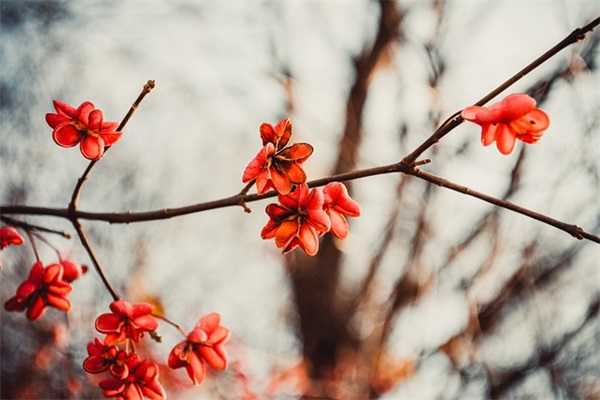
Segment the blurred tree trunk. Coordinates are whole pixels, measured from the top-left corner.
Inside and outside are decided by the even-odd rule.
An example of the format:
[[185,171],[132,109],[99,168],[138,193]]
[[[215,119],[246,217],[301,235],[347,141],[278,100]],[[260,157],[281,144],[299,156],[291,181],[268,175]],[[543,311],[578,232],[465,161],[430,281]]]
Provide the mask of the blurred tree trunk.
[[[331,385],[335,380],[335,370],[341,358],[349,355],[354,365],[359,361],[354,358],[359,352],[360,342],[351,336],[348,330],[348,321],[352,314],[352,306],[349,299],[343,300],[338,295],[338,289],[342,256],[340,251],[335,245],[335,239],[330,234],[322,238],[318,254],[311,258],[298,251],[286,258],[288,270],[291,277],[300,324],[300,331],[310,382],[308,392],[304,394],[305,398],[317,397],[322,398],[338,397],[332,390]],[[355,79],[347,98],[345,128],[339,144],[337,161],[334,170],[335,174],[353,170],[356,166],[356,160],[361,141],[362,131],[363,111],[367,97],[370,80],[378,64],[385,55],[389,46],[397,39],[402,15],[394,2],[380,1],[381,12],[377,35],[372,45],[354,60]],[[352,394],[369,393],[368,382],[353,382]],[[373,364],[372,359],[359,364]]]

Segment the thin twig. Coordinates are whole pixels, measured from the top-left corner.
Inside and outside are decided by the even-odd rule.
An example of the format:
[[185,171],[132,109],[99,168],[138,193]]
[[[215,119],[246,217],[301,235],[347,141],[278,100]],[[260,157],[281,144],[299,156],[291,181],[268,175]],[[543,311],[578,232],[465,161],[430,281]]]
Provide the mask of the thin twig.
[[568,233],[578,239],[587,239],[600,244],[600,237],[588,233],[578,226],[562,222],[547,216],[527,209],[505,200],[504,200],[475,191],[465,186],[459,185],[442,178],[419,169],[414,169],[410,174],[435,184],[479,199],[494,205],[513,211],[545,223]]
[[81,224],[76,217],[72,222],[74,227],[76,230],[81,242],[89,256],[92,262],[104,285],[110,293],[115,301],[121,298],[120,297],[110,283],[107,278],[92,247],[88,238]]
[[33,231],[42,232],[59,235],[67,239],[71,239],[71,234],[65,231],[60,231],[53,229],[48,228],[18,220],[10,217],[4,216],[0,216],[0,220],[9,225],[15,227],[19,227],[27,231]]
[[[117,131],[121,131],[125,126],[133,114],[137,109],[139,105],[146,95],[150,93],[155,86],[155,80],[148,80],[141,92],[133,103],[125,116],[120,123],[116,130]],[[82,175],[78,180],[76,185],[73,191],[69,208],[74,211],[77,207],[79,198],[83,185],[87,179],[88,176],[94,166],[99,160],[95,160],[90,162]],[[111,147],[105,147],[105,153],[109,148]]]
[[[255,194],[245,195],[239,194],[217,200],[177,208],[140,212],[110,213],[88,212],[77,210],[24,206],[2,206],[2,212],[6,214],[39,215],[62,217],[70,220],[79,219],[102,221],[113,223],[134,223],[167,219],[214,209],[236,206],[277,196],[276,192],[272,190],[262,195]],[[440,186],[483,200],[487,202],[522,214],[562,230],[579,239],[587,239],[600,244],[600,237],[586,232],[578,226],[562,222],[495,197],[484,194],[413,167],[400,162],[393,164],[339,174],[311,181],[307,183],[309,187],[323,186],[334,181],[341,182],[390,173],[403,173],[415,176]]]

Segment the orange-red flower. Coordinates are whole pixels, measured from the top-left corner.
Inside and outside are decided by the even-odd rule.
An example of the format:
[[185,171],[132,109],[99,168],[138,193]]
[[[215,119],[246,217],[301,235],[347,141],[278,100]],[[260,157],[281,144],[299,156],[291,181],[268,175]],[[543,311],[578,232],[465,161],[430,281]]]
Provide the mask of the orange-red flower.
[[275,127],[265,122],[260,127],[260,134],[264,146],[246,168],[242,179],[244,183],[256,180],[258,194],[263,194],[272,187],[280,194],[289,194],[293,186],[306,182],[306,175],[301,166],[313,152],[312,146],[306,143],[298,143],[286,148],[292,134],[292,124],[290,119],[283,119]]
[[85,371],[92,374],[96,374],[108,370],[113,377],[118,378],[125,378],[129,373],[128,359],[129,357],[127,353],[113,345],[109,346],[104,344],[101,340],[95,337],[95,341],[88,343],[87,348],[88,356],[83,363],[83,367]]
[[87,267],[79,265],[71,261],[67,260],[61,260],[60,263],[63,267],[63,277],[62,279],[68,282],[71,282],[81,277],[85,273],[87,272]]
[[138,341],[144,332],[148,332],[156,330],[158,326],[156,319],[150,315],[154,308],[151,304],[146,303],[132,304],[124,300],[116,300],[109,305],[112,313],[102,314],[96,320],[96,328],[99,332],[107,334],[103,344],[109,346],[127,339]]
[[205,364],[217,370],[225,370],[229,361],[223,345],[229,340],[230,332],[227,328],[220,325],[220,315],[217,313],[212,313],[201,318],[192,331],[187,335],[187,339],[174,347],[170,353],[168,359],[168,363],[169,367],[175,369],[184,367],[193,383],[196,385],[202,384],[206,374],[206,369]]
[[349,229],[345,216],[352,217],[356,217],[360,216],[361,212],[360,206],[349,196],[347,188],[343,183],[337,182],[332,182],[323,187],[324,201],[323,208],[329,217],[331,222],[330,232],[338,238],[343,239],[347,237]]
[[481,140],[483,145],[487,146],[496,141],[497,147],[502,154],[507,155],[513,151],[517,139],[527,143],[535,143],[543,136],[543,131],[547,129],[550,122],[549,118],[545,112],[537,108],[535,99],[525,94],[513,94],[508,96],[501,101],[489,107],[471,106],[463,110],[461,114],[464,119],[476,123],[482,127],[482,133]]
[[70,105],[58,100],[54,100],[53,103],[57,113],[56,114],[50,113],[46,114],[46,121],[53,129],[53,138],[56,143],[63,147],[72,147],[80,143],[80,149],[83,156],[91,160],[97,160],[101,158],[106,148],[117,142],[122,137],[122,132],[117,132],[118,122],[107,122],[103,121],[103,114],[101,110],[95,108],[91,102],[87,101],[83,103],[76,109]]
[[157,364],[145,360],[140,360],[136,353],[131,353],[126,360],[126,365],[129,373],[121,377],[114,377],[101,381],[99,385],[106,397],[114,397],[120,400],[143,400],[144,396],[153,399],[166,399],[166,394],[164,389],[158,380],[159,376],[159,370]]
[[278,196],[279,204],[272,203],[266,206],[266,212],[270,219],[261,232],[261,238],[266,239],[275,238],[276,246],[283,249],[284,254],[299,246],[309,255],[315,255],[319,249],[318,237],[331,228],[331,222],[327,214],[323,209],[324,200],[323,193],[317,189],[309,189],[307,184],[300,184],[291,194]]
[[62,264],[52,264],[44,268],[41,262],[37,261],[32,267],[28,279],[21,284],[17,289],[16,295],[8,300],[4,306],[7,311],[16,311],[20,312],[27,309],[27,318],[30,320],[37,320],[45,313],[47,306],[52,306],[63,311],[70,311],[71,305],[66,296],[72,289],[72,285],[63,279],[64,268]]

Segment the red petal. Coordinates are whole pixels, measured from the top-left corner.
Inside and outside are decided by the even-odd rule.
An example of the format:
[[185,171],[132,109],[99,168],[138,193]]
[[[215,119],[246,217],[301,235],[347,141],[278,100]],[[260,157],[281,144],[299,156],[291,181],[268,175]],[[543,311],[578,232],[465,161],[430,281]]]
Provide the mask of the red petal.
[[83,363],[83,367],[86,372],[93,374],[99,373],[104,371],[108,369],[110,365],[105,362],[104,358],[96,356],[92,356],[85,359]]
[[99,130],[103,120],[103,114],[101,110],[95,109],[90,112],[88,119],[88,129],[95,130],[93,131]]
[[63,269],[62,265],[58,264],[53,264],[46,267],[43,274],[43,282],[47,284],[57,281],[62,279],[63,273]]
[[483,107],[477,106],[472,106],[465,108],[461,113],[461,115],[464,119],[475,123],[479,123],[477,118],[477,114],[482,111],[485,110]]
[[21,245],[24,241],[23,237],[19,234],[17,230],[12,227],[2,227],[0,230],[0,249],[7,246],[11,244],[14,245]]
[[260,173],[266,168],[267,162],[268,146],[270,145],[273,150],[273,144],[269,144],[262,148],[251,162],[247,166],[243,174],[242,180],[244,183],[248,182],[253,179],[257,178]]
[[198,355],[192,352],[188,358],[188,363],[185,364],[185,367],[188,374],[194,385],[200,385],[204,381],[206,374],[206,369],[205,365],[198,356]]
[[305,143],[297,143],[290,147],[284,149],[280,151],[276,154],[276,157],[283,160],[292,161],[303,161],[307,159],[311,155],[313,151],[313,147],[309,144]]
[[94,105],[90,102],[86,101],[79,106],[77,110],[77,119],[87,126],[89,125],[89,116],[91,112],[95,109]]
[[77,117],[78,113],[78,110],[66,103],[59,100],[54,100],[53,103],[54,107],[58,114],[67,117],[73,118]]
[[314,229],[310,225],[306,224],[302,224],[300,228],[298,236],[301,243],[301,248],[305,251],[308,256],[314,256],[318,251],[319,244],[318,241],[318,237]]
[[188,344],[186,340],[178,344],[173,348],[169,354],[168,359],[168,366],[173,369],[177,369],[183,367],[186,363],[187,355],[185,354],[185,350]]
[[46,293],[47,303],[52,306],[60,310],[65,311],[69,311],[71,308],[71,304],[69,300],[65,297],[64,296],[56,295],[50,293]]
[[98,331],[102,333],[120,332],[120,329],[123,323],[123,319],[115,314],[102,314],[96,319],[95,326]]
[[264,227],[262,228],[261,233],[261,238],[267,240],[275,237],[277,231],[278,225],[273,219],[270,219]]
[[327,213],[329,217],[331,222],[331,226],[330,231],[332,234],[340,239],[344,239],[347,237],[349,229],[347,221],[343,215],[339,213],[334,210],[330,209]]
[[46,305],[42,298],[38,296],[29,306],[27,312],[27,318],[32,321],[38,320],[38,319],[42,317],[46,310]]
[[36,284],[41,286],[43,274],[44,274],[44,269],[43,264],[39,261],[35,263],[34,264],[31,269],[28,277],[28,281],[29,281]]
[[215,331],[219,327],[220,323],[220,314],[216,313],[210,313],[200,319],[198,323],[196,324],[195,329],[201,329],[205,331],[209,335]]
[[510,129],[509,125],[503,124],[498,124],[498,133],[496,138],[497,148],[502,154],[506,155],[510,154],[513,150],[515,146],[516,140],[516,133]]
[[222,326],[219,326],[210,336],[209,341],[214,344],[223,344],[228,341],[230,337],[230,330]]
[[118,132],[120,133],[101,133],[101,137],[104,142],[105,147],[111,146],[113,145],[122,138],[122,132]]
[[500,124],[495,123],[497,124],[487,124],[482,126],[481,141],[481,142],[483,146],[487,146],[494,142],[496,139],[499,127]]
[[263,143],[263,146],[267,145],[267,143],[271,143],[275,145],[277,141],[276,134],[274,127],[272,125],[265,122],[266,123],[262,123],[259,129],[261,138]]
[[100,130],[103,132],[109,133],[111,132],[115,132],[119,125],[119,123],[117,122],[102,122],[100,126]]
[[277,139],[276,148],[277,150],[281,149],[285,147],[289,141],[292,134],[292,124],[290,119],[284,119],[279,121],[275,128]]
[[288,162],[282,163],[280,162],[279,164],[281,171],[285,173],[293,184],[301,184],[306,181],[307,177],[304,171],[300,165],[296,162]]
[[298,231],[298,222],[294,220],[290,221],[285,221],[281,223],[276,231],[275,236],[275,240],[276,246],[280,248],[284,248],[296,234]]
[[88,159],[94,161],[100,159],[104,152],[104,143],[102,138],[100,137],[86,136],[81,143],[80,149],[83,156]]
[[50,127],[55,128],[59,125],[71,122],[72,118],[57,114],[49,113],[47,113],[45,117],[46,121]]
[[199,350],[207,364],[214,369],[218,370],[222,370],[226,369],[228,361],[226,353],[222,352],[217,352],[214,348],[206,346],[201,346]]
[[157,329],[158,327],[158,323],[155,318],[149,315],[144,316],[140,317],[134,319],[133,322],[135,326],[139,329],[147,331],[153,331]]
[[83,136],[79,132],[74,126],[69,123],[67,123],[57,127],[53,132],[53,139],[59,146],[68,148],[74,146],[80,142]]
[[292,183],[290,179],[286,174],[279,171],[272,166],[269,170],[270,176],[276,191],[281,194],[284,195],[288,194],[291,190],[292,186]]
[[151,314],[154,309],[154,306],[148,303],[140,303],[138,304],[134,304],[132,308],[131,318],[134,319]]

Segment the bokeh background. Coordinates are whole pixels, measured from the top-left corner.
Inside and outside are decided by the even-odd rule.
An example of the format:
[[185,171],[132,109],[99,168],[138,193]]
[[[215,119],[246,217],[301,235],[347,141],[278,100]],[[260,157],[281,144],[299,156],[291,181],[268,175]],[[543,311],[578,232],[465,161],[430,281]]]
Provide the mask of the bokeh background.
[[[316,150],[304,165],[310,180],[340,172],[397,162],[430,135],[449,116],[479,99],[578,27],[600,15],[598,1],[396,1],[287,1],[1,1],[0,6],[0,206],[20,204],[66,208],[76,181],[88,164],[78,150],[56,147],[44,119],[56,98],[76,106],[88,99],[104,112],[106,121],[120,121],[148,78],[157,83],[126,127],[123,139],[95,166],[83,190],[79,208],[86,211],[126,212],[171,208],[230,196],[242,190],[241,172],[260,149],[259,124],[290,117],[294,127],[292,142],[310,142]],[[224,373],[211,375],[201,387],[191,387],[184,371],[161,370],[161,380],[172,398],[292,398],[477,399],[497,398],[600,399],[599,248],[594,242],[577,240],[549,226],[410,177],[385,174],[348,183],[364,214],[351,222],[351,235],[343,242],[323,237],[319,255],[311,259],[296,251],[283,257],[272,241],[260,240],[267,200],[250,204],[250,215],[238,207],[215,210],[169,220],[126,225],[83,221],[109,280],[130,302],[150,301],[187,330],[208,312],[218,312],[233,334],[229,351],[232,366]],[[509,157],[479,144],[479,127],[464,123],[424,155],[433,161],[422,169],[600,234],[599,148],[599,35],[596,31],[544,64],[504,93],[528,92],[551,117],[551,126],[535,147],[520,143]],[[1,357],[0,398],[99,398],[98,378],[86,376],[81,367],[87,342],[97,336],[92,321],[107,310],[111,298],[93,269],[73,285],[71,313],[49,310],[41,320],[30,324],[23,315],[0,310]],[[26,277],[35,257],[27,245],[2,251],[0,299],[5,302]],[[161,361],[182,337],[168,325],[160,325],[163,344],[150,343],[138,350]],[[78,241],[47,234],[46,239],[63,254],[89,266],[90,260]],[[15,215],[28,222],[74,233],[67,220]],[[53,248],[37,242],[44,264],[57,261]]]

